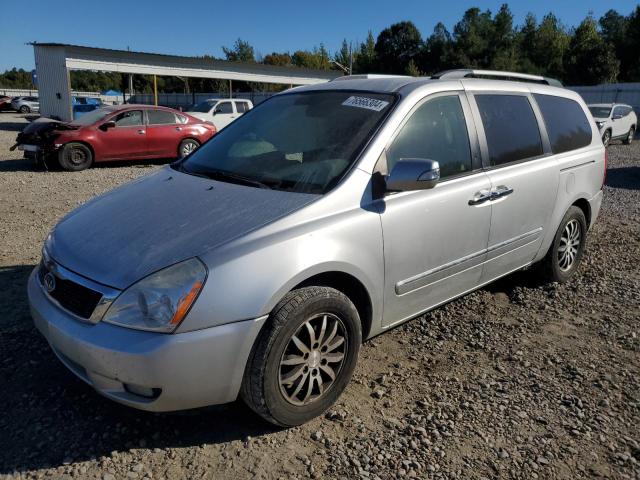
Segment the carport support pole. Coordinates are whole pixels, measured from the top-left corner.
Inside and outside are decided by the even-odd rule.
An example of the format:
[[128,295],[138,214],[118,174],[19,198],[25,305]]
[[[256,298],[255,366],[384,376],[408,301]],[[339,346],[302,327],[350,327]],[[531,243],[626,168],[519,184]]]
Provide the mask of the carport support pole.
[[154,73],[153,77],[154,93],[154,105],[156,106],[158,105],[158,101],[157,82],[157,77]]
[[232,81],[230,78],[229,83],[229,98],[232,98]]

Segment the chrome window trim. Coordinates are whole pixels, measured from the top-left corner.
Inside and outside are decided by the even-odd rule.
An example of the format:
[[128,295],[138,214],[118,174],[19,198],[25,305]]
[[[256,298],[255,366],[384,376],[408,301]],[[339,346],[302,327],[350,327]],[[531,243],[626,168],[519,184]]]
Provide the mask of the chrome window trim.
[[40,280],[39,282],[42,290],[46,297],[57,307],[77,320],[86,323],[97,324],[102,318],[115,299],[120,295],[121,291],[98,283],[84,277],[64,267],[53,260],[44,249],[42,255],[42,262],[51,273],[57,278],[74,282],[86,288],[96,291],[102,295],[90,317],[88,319],[79,316],[65,308],[55,299],[49,295],[49,293]]

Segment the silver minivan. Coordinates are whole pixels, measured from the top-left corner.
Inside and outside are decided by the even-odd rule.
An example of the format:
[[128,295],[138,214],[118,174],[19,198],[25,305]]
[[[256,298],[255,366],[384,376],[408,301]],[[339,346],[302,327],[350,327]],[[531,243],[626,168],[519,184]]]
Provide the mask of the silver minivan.
[[272,97],[238,119],[188,157],[86,203],[62,219],[45,240],[42,261],[29,278],[28,293],[34,322],[62,363],[101,394],[123,404],[150,411],[172,411],[234,401],[239,396],[264,419],[282,426],[299,425],[320,414],[336,401],[350,380],[362,341],[517,270],[536,264],[549,281],[567,282],[579,267],[588,231],[599,213],[607,157],[599,133],[581,97],[546,78],[510,73],[455,70],[431,78],[352,76],[318,85],[295,88]]

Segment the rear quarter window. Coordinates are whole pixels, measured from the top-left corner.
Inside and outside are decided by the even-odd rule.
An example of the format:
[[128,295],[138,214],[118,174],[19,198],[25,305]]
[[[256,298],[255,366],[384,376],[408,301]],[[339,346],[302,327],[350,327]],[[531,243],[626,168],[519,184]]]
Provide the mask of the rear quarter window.
[[590,145],[592,140],[592,131],[591,126],[582,108],[576,101],[567,98],[541,94],[533,94],[534,97],[541,111],[546,127],[551,145],[552,153],[557,154],[581,148]]
[[475,98],[480,114],[486,137],[490,162],[490,166],[496,166],[537,157],[543,155],[543,148],[538,123],[528,98],[522,95],[482,94],[475,94]]

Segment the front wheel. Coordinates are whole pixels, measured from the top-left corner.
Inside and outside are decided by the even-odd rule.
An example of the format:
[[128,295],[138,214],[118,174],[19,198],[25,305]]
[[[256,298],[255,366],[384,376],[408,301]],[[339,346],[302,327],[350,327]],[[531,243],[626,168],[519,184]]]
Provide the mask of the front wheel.
[[334,289],[326,287],[305,287],[291,292],[275,307],[254,346],[246,366],[241,392],[242,398],[249,407],[269,422],[280,426],[289,427],[302,424],[319,415],[333,405],[348,384],[356,364],[362,337],[360,318],[354,305],[345,295]]
[[31,108],[26,105],[24,105],[19,108],[19,112],[23,114],[27,114],[31,112]]
[[630,129],[626,138],[624,141],[625,144],[630,145],[633,141],[635,134],[635,127],[632,126]]
[[58,162],[62,169],[69,171],[79,171],[88,168],[93,163],[93,156],[91,150],[85,145],[81,143],[73,142],[64,145],[58,152]]
[[548,253],[542,262],[543,272],[546,280],[563,283],[568,281],[576,272],[578,268],[582,258],[586,242],[586,237],[587,227],[585,215],[581,209],[575,206],[571,206],[566,213],[561,222]]
[[611,140],[611,132],[610,130],[606,130],[603,135],[602,138],[603,145],[606,147],[608,146]]
[[196,140],[190,139],[186,139],[181,142],[178,150],[179,158],[183,158],[187,156],[196,150],[200,145]]

